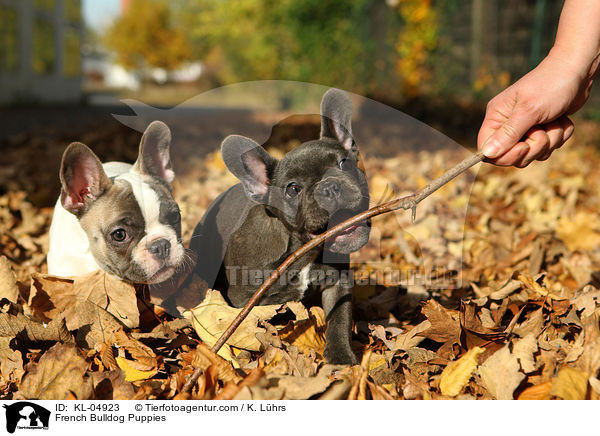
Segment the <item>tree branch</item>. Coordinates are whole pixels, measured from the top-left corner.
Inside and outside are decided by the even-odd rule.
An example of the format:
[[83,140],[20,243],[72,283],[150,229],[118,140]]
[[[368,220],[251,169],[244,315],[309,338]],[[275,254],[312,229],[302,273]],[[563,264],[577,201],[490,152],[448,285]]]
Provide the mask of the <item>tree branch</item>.
[[[481,151],[464,160],[414,194],[409,196],[389,201],[354,216],[319,235],[301,247],[289,256],[265,281],[253,295],[212,348],[213,352],[217,353],[246,317],[264,294],[295,261],[314,248],[322,244],[330,238],[357,223],[379,215],[400,209],[412,209],[412,219],[414,223],[416,207],[421,201],[465,171],[483,160],[484,156]],[[182,392],[190,392],[203,370],[196,369],[182,388]]]

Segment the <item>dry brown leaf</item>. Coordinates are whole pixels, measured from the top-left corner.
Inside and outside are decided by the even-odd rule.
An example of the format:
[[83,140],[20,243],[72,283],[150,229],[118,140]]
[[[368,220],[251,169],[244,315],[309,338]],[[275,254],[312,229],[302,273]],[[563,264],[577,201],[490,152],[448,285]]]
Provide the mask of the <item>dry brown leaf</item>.
[[217,376],[221,381],[239,383],[242,379],[233,368],[230,363],[218,355],[212,352],[210,348],[203,343],[199,343],[193,355],[192,366],[206,370],[212,366],[217,370]]
[[73,286],[75,295],[81,300],[87,300],[111,313],[117,320],[127,327],[132,328],[138,327],[139,323],[139,312],[137,304],[137,298],[134,286],[102,271],[97,271],[87,276],[75,278]]
[[392,351],[399,350],[408,350],[420,344],[425,338],[425,337],[420,334],[431,328],[431,322],[427,320],[422,322],[416,326],[405,332],[397,336]]
[[19,291],[17,285],[17,279],[15,274],[12,269],[8,260],[5,256],[0,256],[0,300],[4,298],[13,303],[17,303],[19,294]]
[[[85,319],[78,307],[80,303],[88,302],[111,314],[122,324],[132,329],[139,325],[139,313],[135,288],[130,284],[124,282],[111,275],[101,271],[97,271],[88,275],[72,279],[68,279],[39,274],[33,274],[29,300],[29,304],[36,314],[49,320],[60,314],[64,314],[69,329],[74,330],[84,325],[94,324],[95,318]],[[84,312],[91,315],[93,312],[88,309]]]
[[557,295],[549,290],[543,285],[542,285],[537,282],[538,278],[530,277],[523,274],[519,274],[518,279],[524,284],[527,289],[540,295],[541,296],[546,297],[550,299],[560,301],[567,299],[558,295]]
[[87,300],[83,300],[78,303],[74,310],[68,312],[68,322],[67,327],[71,330],[77,330],[76,339],[78,344],[84,345],[90,348],[94,348],[97,344],[105,342],[111,339],[114,332],[123,328],[123,325],[111,314],[97,305]]
[[432,325],[427,330],[423,331],[420,335],[438,342],[448,343],[449,342],[455,343],[459,342],[461,331],[458,312],[453,310],[446,309],[433,299],[431,299],[423,306],[422,311]]
[[556,378],[552,382],[552,386],[549,391],[550,395],[566,400],[585,400],[588,388],[588,374],[576,368],[570,367],[562,367]]
[[583,351],[575,364],[583,371],[596,376],[600,370],[600,314],[597,313],[584,319],[583,324],[584,329],[580,336],[585,335],[585,340],[583,346]]
[[0,337],[0,379],[4,383],[11,383],[9,382],[19,383],[24,375],[22,353],[18,350],[13,350],[10,345],[12,338],[10,337]]
[[495,399],[504,400],[513,399],[513,394],[525,376],[520,370],[520,366],[517,357],[511,353],[508,345],[505,346],[490,356],[483,364],[479,366],[479,370],[484,386]]
[[485,350],[482,348],[474,347],[459,359],[447,365],[441,374],[440,383],[440,389],[443,395],[452,396],[452,397],[458,395],[466,385],[477,367],[478,363],[478,357]]
[[600,290],[589,285],[584,287],[581,293],[575,298],[571,300],[574,307],[579,311],[581,311],[580,317],[583,319],[588,317],[599,311],[600,307]]
[[61,400],[67,399],[71,393],[79,400],[91,398],[92,394],[92,387],[90,379],[85,376],[88,364],[79,354],[73,345],[57,344],[44,353],[38,362],[28,364],[26,368],[26,374],[23,378],[19,393],[24,399]]
[[532,372],[536,369],[534,354],[538,350],[537,339],[533,334],[530,334],[514,343],[512,353],[518,360],[522,370],[525,374]]
[[[229,306],[219,291],[209,289],[203,302],[194,308],[184,313],[185,317],[191,320],[194,328],[199,337],[206,343],[212,347],[229,326],[241,309]],[[252,351],[259,351],[260,343],[256,338],[256,332],[266,332],[264,328],[258,327],[259,323],[274,317],[281,305],[255,306],[249,314],[225,344]],[[222,357],[231,358],[230,354],[222,355],[227,350],[223,347],[219,353]]]
[[263,369],[259,367],[252,370],[241,382],[237,384],[232,382],[228,383],[224,388],[214,399],[217,400],[230,400],[234,398],[243,388],[253,386],[266,375]]
[[299,400],[305,400],[322,393],[332,384],[333,380],[326,371],[322,371],[318,374],[311,377],[306,377],[286,375],[284,376],[273,375],[264,377],[259,383],[254,386],[242,389],[235,397],[236,400],[255,400],[276,399]]
[[[132,338],[121,329],[113,333],[114,343],[118,346],[120,354],[125,351],[130,355],[132,359],[124,362],[130,369],[134,369],[145,372],[157,371],[158,365],[156,355],[151,348]],[[124,360],[125,355],[121,355],[121,359]],[[119,361],[117,357],[117,365]],[[122,366],[121,369],[126,370]]]
[[46,325],[34,321],[28,317],[20,313],[13,315],[9,313],[0,313],[0,336],[13,338],[18,337],[18,339],[27,343],[44,342],[52,342],[52,341],[69,343],[74,341],[70,332],[66,328],[64,319],[58,318]]
[[94,389],[94,399],[99,400],[127,400],[132,399],[135,393],[133,385],[125,380],[125,373],[120,370],[112,370],[114,371],[95,372],[89,374],[91,378]]

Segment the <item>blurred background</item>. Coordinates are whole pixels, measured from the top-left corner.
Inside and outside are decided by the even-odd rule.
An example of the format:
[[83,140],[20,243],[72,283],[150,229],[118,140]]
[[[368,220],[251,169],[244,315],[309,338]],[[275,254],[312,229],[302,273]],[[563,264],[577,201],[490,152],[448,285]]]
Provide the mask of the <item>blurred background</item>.
[[[436,124],[450,135],[458,135],[480,118],[483,106],[488,99],[537,65],[552,45],[562,4],[559,0],[171,0],[0,0],[0,104],[7,106],[40,104],[117,104],[120,98],[134,98],[158,106],[176,105],[200,92],[236,82],[269,79],[301,81],[339,87],[399,108],[425,122]],[[245,105],[260,104],[266,96],[245,96]],[[294,97],[287,96],[280,101],[283,108],[294,107]],[[585,110],[586,116],[600,116],[591,103]]]

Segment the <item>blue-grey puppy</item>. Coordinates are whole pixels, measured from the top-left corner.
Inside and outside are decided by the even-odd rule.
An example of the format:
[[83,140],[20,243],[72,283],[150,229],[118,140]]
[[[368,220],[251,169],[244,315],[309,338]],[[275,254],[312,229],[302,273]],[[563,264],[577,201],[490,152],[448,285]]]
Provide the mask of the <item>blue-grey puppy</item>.
[[[299,247],[334,225],[368,208],[369,196],[366,176],[358,165],[358,149],[353,139],[351,126],[352,104],[347,94],[337,89],[331,89],[324,94],[321,105],[321,134],[319,139],[304,143],[277,160],[250,138],[233,135],[223,140],[221,152],[226,166],[241,182],[217,198],[196,228],[190,246],[198,255],[198,273],[212,287],[221,291],[232,305],[242,307],[270,272]],[[364,222],[346,230],[298,260],[278,282],[261,298],[260,304],[275,304],[305,300],[320,294],[327,321],[325,358],[333,364],[354,364],[356,358],[351,348],[352,300],[352,275],[349,269],[349,253],[356,251],[369,241],[370,222]]]

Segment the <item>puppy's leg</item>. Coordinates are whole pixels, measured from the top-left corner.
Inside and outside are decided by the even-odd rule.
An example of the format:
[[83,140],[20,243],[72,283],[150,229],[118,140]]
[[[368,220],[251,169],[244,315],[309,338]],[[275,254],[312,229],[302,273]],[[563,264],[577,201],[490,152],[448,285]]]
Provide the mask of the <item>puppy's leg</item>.
[[339,280],[336,284],[325,289],[322,294],[322,302],[326,317],[327,322],[326,333],[326,342],[325,357],[328,363],[335,364],[357,364],[358,362],[351,348],[352,306],[352,288],[349,286],[344,286]]

